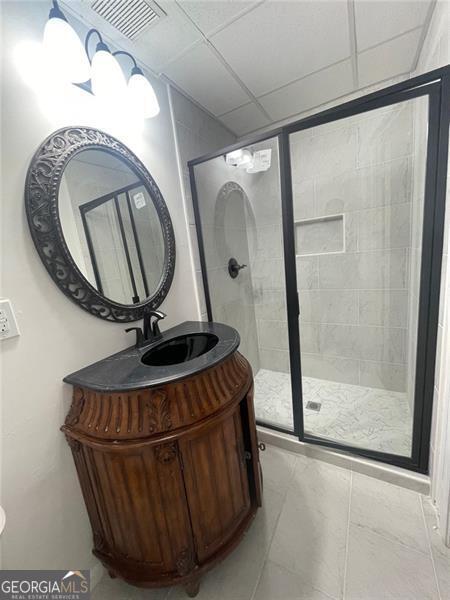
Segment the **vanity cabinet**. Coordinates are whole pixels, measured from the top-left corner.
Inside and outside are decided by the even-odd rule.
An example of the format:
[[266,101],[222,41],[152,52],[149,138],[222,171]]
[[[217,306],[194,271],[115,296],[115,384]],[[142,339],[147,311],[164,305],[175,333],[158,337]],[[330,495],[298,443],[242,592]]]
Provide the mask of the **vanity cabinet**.
[[137,390],[106,392],[75,386],[71,408],[62,429],[71,448],[93,532],[94,552],[113,577],[117,576],[136,586],[153,587],[182,584],[191,597],[197,593],[201,575],[234,549],[251,523],[261,502],[261,485],[253,401],[253,386],[251,369],[247,361],[236,351],[221,362],[203,371],[173,382]]

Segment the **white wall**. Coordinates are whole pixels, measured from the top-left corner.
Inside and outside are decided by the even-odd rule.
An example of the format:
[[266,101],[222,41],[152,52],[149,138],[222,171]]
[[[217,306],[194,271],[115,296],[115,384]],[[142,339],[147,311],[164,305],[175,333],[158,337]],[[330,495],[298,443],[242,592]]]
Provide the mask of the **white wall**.
[[170,93],[176,142],[178,151],[178,157],[179,175],[185,201],[186,213],[186,219],[189,226],[190,251],[194,271],[189,274],[195,279],[198,316],[203,320],[207,320],[206,307],[204,295],[194,215],[189,178],[188,161],[210,153],[216,150],[230,145],[236,141],[236,137],[215,120],[201,110],[175,89],[171,89]]
[[[447,203],[445,225],[440,304],[433,413],[433,417],[431,437],[430,471],[431,477],[432,498],[436,505],[442,536],[450,546],[450,387],[449,359],[450,355],[450,263],[448,259],[450,247],[450,186],[447,186]],[[414,75],[420,74],[450,63],[450,3],[439,1],[436,6],[430,26],[419,60],[417,70]]]
[[3,68],[2,87],[2,167],[4,176],[2,180],[2,294],[13,301],[22,335],[18,338],[2,341],[0,348],[4,371],[1,384],[2,398],[2,475],[3,493],[1,501],[7,512],[7,526],[2,538],[3,568],[87,569],[97,562],[91,555],[91,533],[69,449],[59,429],[68,410],[71,393],[70,387],[62,383],[63,376],[79,368],[125,347],[134,341],[124,332],[124,326],[105,322],[90,315],[71,302],[58,290],[41,263],[30,236],[24,210],[23,191],[27,169],[33,154],[44,138],[60,126],[85,125],[100,127],[117,136],[135,152],[147,167],[161,189],[173,220],[177,247],[177,261],[174,281],[168,297],[160,308],[169,315],[163,324],[165,328],[187,319],[197,319],[198,312],[188,238],[167,87],[158,81],[152,81],[161,106],[160,116],[146,122],[141,132],[127,122],[108,123],[103,115],[96,113],[90,96],[73,88],[74,100],[45,99],[36,95],[21,81],[14,59],[14,50],[19,41],[30,39],[40,40],[49,10],[48,2],[3,2],[2,43]]

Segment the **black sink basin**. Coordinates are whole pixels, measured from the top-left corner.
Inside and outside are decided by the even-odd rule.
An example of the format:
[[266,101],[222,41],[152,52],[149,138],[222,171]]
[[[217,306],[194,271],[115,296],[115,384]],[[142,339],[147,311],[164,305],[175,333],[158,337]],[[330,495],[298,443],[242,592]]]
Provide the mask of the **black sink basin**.
[[173,365],[187,362],[204,354],[214,348],[220,339],[217,336],[209,333],[193,333],[179,336],[161,343],[144,354],[141,359],[142,363],[149,366],[160,366]]

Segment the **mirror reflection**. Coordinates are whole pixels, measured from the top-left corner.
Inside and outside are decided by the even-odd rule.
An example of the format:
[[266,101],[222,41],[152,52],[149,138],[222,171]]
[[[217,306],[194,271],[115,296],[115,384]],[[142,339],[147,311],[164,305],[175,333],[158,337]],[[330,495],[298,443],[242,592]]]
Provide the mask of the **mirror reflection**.
[[103,296],[115,302],[128,305],[143,302],[155,292],[163,273],[164,261],[164,240],[159,216],[149,192],[144,184],[125,162],[104,150],[82,150],[69,161],[61,179],[58,202],[61,223],[65,240],[73,259],[84,276]]

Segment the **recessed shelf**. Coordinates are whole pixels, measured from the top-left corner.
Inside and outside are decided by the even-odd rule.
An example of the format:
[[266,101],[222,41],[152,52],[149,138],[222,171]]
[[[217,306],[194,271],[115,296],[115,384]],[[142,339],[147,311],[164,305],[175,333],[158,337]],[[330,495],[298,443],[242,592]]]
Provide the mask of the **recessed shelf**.
[[345,252],[344,219],[344,214],[339,214],[294,221],[296,252],[297,256],[340,253]]

